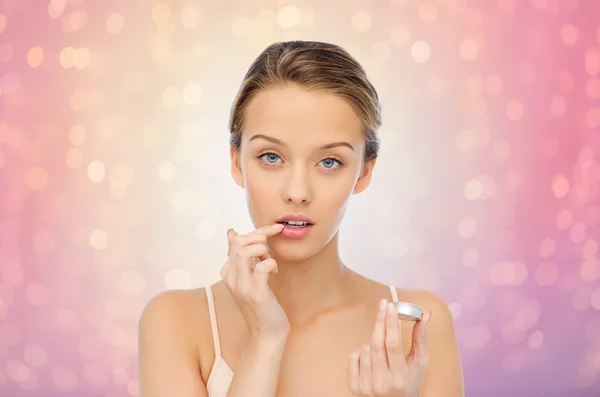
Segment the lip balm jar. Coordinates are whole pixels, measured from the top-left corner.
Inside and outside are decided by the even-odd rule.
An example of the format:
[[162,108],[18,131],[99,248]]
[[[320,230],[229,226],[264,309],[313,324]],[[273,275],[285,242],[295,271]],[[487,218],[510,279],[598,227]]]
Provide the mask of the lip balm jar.
[[417,305],[405,302],[393,302],[393,304],[397,310],[399,319],[407,321],[413,321],[417,322],[421,321],[423,313],[423,309]]

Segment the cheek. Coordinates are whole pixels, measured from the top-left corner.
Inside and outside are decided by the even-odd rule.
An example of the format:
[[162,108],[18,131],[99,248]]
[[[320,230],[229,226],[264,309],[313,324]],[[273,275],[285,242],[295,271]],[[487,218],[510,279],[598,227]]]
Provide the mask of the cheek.
[[270,172],[253,159],[248,159],[243,168],[244,185],[247,191],[254,196],[255,194],[264,195],[270,190],[271,192],[277,188],[277,184],[275,183],[276,173]]
[[260,214],[268,213],[267,209],[273,207],[274,200],[278,197],[277,193],[278,185],[270,178],[269,173],[266,173],[254,164],[248,164],[244,169],[244,183],[247,203],[251,218],[257,223],[260,223]]
[[333,180],[326,180],[325,186],[320,192],[320,201],[323,206],[324,213],[329,214],[336,217],[334,218],[340,221],[343,216],[353,191],[355,184],[354,178],[348,177],[344,177]]

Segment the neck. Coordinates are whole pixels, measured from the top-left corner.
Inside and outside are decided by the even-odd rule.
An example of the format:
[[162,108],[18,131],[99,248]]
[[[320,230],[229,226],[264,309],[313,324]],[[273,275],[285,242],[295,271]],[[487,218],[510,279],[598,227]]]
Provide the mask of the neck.
[[326,246],[316,254],[306,259],[298,261],[291,261],[273,256],[278,265],[278,274],[269,276],[269,284],[293,326],[308,323],[315,319],[318,315],[323,314],[350,302],[355,273],[343,264],[338,254],[338,234],[336,234]]

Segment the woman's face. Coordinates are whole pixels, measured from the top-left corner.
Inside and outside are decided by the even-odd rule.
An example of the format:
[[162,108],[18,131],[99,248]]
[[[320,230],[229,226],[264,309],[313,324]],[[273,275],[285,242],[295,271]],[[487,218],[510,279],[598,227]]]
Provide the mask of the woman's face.
[[318,91],[309,91],[293,84],[262,91],[256,95],[247,107],[240,151],[231,153],[233,177],[238,184],[245,188],[250,215],[255,227],[276,223],[289,214],[303,215],[310,218],[313,225],[304,229],[288,224],[282,233],[269,239],[269,246],[276,255],[287,260],[300,260],[312,256],[324,247],[336,233],[345,213],[350,196],[365,189],[369,183],[375,160],[363,163],[365,141],[360,120],[346,100],[329,93]]

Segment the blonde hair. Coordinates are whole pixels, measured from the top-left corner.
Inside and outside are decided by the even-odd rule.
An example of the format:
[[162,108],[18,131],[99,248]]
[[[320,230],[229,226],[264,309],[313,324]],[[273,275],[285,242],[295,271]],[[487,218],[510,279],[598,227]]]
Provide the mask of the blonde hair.
[[308,89],[321,90],[337,95],[347,100],[361,120],[365,136],[366,145],[364,160],[368,161],[377,157],[380,143],[376,132],[381,125],[381,107],[376,90],[369,81],[363,68],[348,52],[339,46],[323,42],[307,41],[290,41],[275,43],[269,46],[254,60],[244,78],[231,109],[229,124],[231,149],[238,151],[241,145],[241,133],[244,127],[245,111],[252,98],[261,90],[292,83]]

